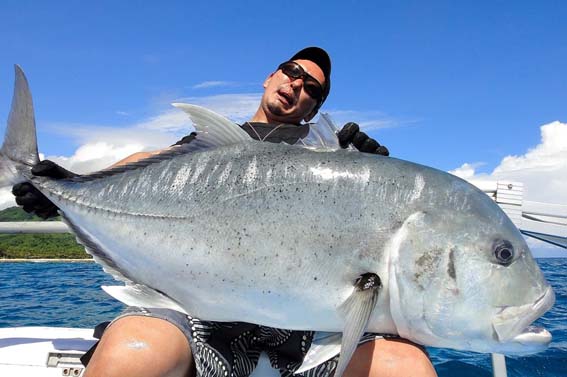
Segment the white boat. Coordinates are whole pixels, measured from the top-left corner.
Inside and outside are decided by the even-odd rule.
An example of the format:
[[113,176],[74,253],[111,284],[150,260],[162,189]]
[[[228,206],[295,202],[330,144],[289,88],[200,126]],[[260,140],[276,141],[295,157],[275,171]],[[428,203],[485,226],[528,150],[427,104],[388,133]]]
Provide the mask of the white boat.
[[0,376],[5,377],[29,376],[40,377],[81,376],[84,370],[80,358],[98,340],[92,337],[93,329],[71,328],[37,327],[16,327],[14,328],[0,328]]

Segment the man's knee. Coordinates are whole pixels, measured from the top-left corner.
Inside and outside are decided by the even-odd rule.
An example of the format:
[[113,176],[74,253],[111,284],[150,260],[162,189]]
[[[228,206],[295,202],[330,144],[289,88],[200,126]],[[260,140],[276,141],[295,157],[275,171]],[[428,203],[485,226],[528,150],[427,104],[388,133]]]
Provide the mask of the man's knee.
[[410,342],[400,339],[380,339],[375,341],[366,343],[358,347],[345,373],[345,377],[365,377],[369,376],[392,377],[407,377],[411,376],[420,377],[433,377],[437,376],[435,370],[424,349]]
[[105,376],[172,376],[186,377],[192,368],[192,358],[189,344],[184,334],[178,328],[167,321],[155,318],[136,316],[128,316],[118,320],[109,327],[105,332],[89,363],[84,377]]

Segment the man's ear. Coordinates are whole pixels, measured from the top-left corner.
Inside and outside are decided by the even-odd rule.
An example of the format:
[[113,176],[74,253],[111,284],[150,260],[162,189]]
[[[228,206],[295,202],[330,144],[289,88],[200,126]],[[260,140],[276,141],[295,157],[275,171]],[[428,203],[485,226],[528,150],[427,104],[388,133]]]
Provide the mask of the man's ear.
[[264,90],[268,86],[271,79],[275,73],[276,72],[272,73],[265,79],[265,80],[263,84],[263,85]]

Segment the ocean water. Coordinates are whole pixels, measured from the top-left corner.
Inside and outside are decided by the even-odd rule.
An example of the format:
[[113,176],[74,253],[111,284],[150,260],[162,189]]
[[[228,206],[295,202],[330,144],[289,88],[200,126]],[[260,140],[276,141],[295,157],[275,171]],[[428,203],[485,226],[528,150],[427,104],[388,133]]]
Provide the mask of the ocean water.
[[[101,270],[99,266],[93,263],[33,263],[0,263],[0,327],[30,326],[93,327],[99,323],[111,319],[121,311],[123,306],[105,294],[99,287],[105,284],[114,285],[115,281]],[[556,294],[556,305],[535,323],[551,331],[553,339],[548,351],[527,357],[507,357],[508,377],[530,377],[534,376],[563,377],[567,376],[567,258],[537,260]],[[428,350],[439,376],[444,377],[488,377],[492,376],[490,355],[444,349],[429,348]]]

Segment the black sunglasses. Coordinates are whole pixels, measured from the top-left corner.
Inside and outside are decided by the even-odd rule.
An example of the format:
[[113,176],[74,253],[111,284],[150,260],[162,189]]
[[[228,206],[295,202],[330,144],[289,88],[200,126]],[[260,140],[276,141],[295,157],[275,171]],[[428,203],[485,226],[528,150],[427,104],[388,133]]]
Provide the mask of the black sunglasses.
[[293,61],[288,61],[283,63],[278,66],[278,70],[281,69],[284,74],[294,80],[301,78],[303,81],[303,87],[306,93],[312,98],[319,102],[322,100],[323,93],[323,89],[321,85],[314,77],[309,74],[297,63]]

